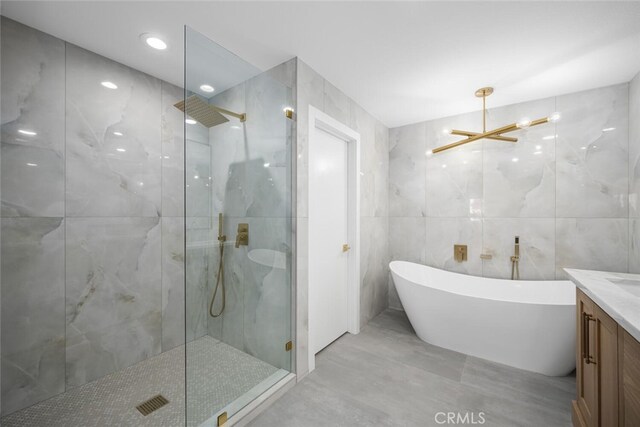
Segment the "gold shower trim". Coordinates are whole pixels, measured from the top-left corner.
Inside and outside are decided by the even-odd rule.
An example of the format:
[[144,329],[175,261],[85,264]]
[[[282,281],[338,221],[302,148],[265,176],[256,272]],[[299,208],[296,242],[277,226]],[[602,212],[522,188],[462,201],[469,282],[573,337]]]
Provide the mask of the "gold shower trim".
[[514,123],[489,131],[486,130],[486,97],[493,93],[493,88],[489,87],[479,88],[475,93],[475,97],[481,97],[483,102],[483,129],[482,133],[459,130],[452,130],[448,132],[453,135],[464,136],[468,138],[458,141],[433,149],[432,152],[434,154],[472,142],[482,139],[488,139],[514,143],[518,141],[517,138],[505,136],[503,134],[512,132],[521,129],[535,126],[547,123],[559,117],[558,113],[554,113],[550,116],[535,120],[528,123]]
[[186,99],[178,102],[174,106],[195,120],[208,128],[227,122],[229,120],[222,114],[237,118],[241,123],[246,121],[246,113],[237,113],[209,104],[198,96],[197,95],[193,95]]

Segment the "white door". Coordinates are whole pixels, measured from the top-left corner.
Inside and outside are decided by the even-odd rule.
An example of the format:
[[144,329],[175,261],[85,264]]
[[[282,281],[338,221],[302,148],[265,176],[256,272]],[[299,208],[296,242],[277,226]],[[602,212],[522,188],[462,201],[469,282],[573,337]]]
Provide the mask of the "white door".
[[343,251],[343,245],[348,243],[348,157],[347,142],[316,127],[314,137],[311,141],[309,165],[309,270],[310,343],[312,354],[317,353],[348,330],[348,263],[349,251]]

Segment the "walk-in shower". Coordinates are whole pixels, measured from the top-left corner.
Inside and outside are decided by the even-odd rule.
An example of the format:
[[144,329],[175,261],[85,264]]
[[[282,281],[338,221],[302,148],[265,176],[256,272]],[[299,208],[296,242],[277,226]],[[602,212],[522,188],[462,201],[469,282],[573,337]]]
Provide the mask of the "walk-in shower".
[[158,425],[216,426],[249,412],[262,396],[292,379],[291,178],[292,120],[282,109],[294,106],[295,73],[293,60],[264,73],[188,27],[184,33],[184,81],[167,82],[2,16],[1,243],[1,344],[2,426],[39,425],[53,426]]

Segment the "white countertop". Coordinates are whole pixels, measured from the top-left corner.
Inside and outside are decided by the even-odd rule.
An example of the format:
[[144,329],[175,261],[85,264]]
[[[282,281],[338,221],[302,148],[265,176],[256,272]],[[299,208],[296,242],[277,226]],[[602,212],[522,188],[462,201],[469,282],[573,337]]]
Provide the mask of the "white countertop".
[[580,289],[637,340],[640,341],[640,274],[633,274],[571,269],[565,269],[572,281]]

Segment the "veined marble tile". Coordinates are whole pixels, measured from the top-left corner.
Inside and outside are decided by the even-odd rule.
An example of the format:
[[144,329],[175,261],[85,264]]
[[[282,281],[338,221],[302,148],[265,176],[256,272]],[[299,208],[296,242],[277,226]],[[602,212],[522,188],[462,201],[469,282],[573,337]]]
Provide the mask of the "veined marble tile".
[[309,311],[308,290],[309,285],[308,278],[308,218],[296,218],[296,290],[295,294],[296,300],[296,343],[295,347],[296,363],[296,373],[298,381],[308,374],[308,355],[309,351],[308,342],[309,341],[308,328]]
[[[364,217],[370,217],[375,216],[375,203],[376,191],[380,191],[376,187],[376,174],[384,172],[381,169],[382,162],[377,154],[376,139],[376,120],[371,116],[355,102],[350,101],[350,119],[347,125],[352,129],[360,134],[360,215]],[[388,147],[385,158],[386,156],[388,160]]]
[[377,217],[387,217],[389,213],[389,129],[380,122],[376,121],[375,136],[375,150],[374,163],[377,167],[374,177],[373,194],[374,205],[373,215]]
[[[225,307],[221,316],[214,318],[207,315],[209,335],[226,343],[240,350],[245,352],[244,333],[245,328],[244,319],[244,296],[246,279],[245,265],[248,261],[246,255],[246,247],[234,248],[238,223],[247,221],[243,218],[225,217],[224,233],[227,237],[224,247],[223,265],[224,269],[224,280],[219,286],[214,307],[214,312],[219,312],[222,307],[222,284],[224,282],[225,292]],[[210,278],[207,295],[207,314],[214,289],[219,270],[220,251],[217,240],[210,248],[211,258],[208,275]],[[250,227],[250,242],[253,230]]]
[[[519,139],[515,143],[487,140],[483,141],[484,153],[483,157],[484,217],[537,217],[555,217],[555,196],[556,186],[555,163],[556,123],[548,123],[508,134]],[[519,121],[525,117],[534,120],[548,116],[555,111],[555,97],[492,109],[488,113],[488,129]]]
[[297,126],[297,213],[298,217],[308,217],[308,144],[309,122],[309,105],[313,106],[324,112],[324,79],[306,64],[298,58],[297,63]]
[[483,226],[483,252],[493,255],[491,260],[483,260],[483,276],[506,279],[511,279],[511,256],[514,255],[515,236],[520,236],[520,260],[519,264],[520,280],[555,280],[555,220],[551,218],[485,218]]
[[[427,218],[426,233],[426,264],[430,266],[456,272],[478,276],[482,276],[482,263],[480,256],[482,249],[482,220],[474,218]],[[458,262],[454,260],[454,244],[465,244],[468,248],[468,260],[464,262]]]
[[248,148],[246,155],[242,161],[246,164],[244,188],[246,197],[246,216],[255,217],[282,217],[290,215],[290,208],[287,203],[290,198],[290,190],[287,186],[289,174],[287,150],[289,146],[288,138],[291,121],[284,116],[284,108],[291,107],[287,87],[272,78],[265,72],[246,82],[246,102],[247,108],[246,137],[245,142]]
[[265,71],[265,74],[287,88],[295,89],[297,76],[297,68],[296,70],[298,59],[295,57],[291,59],[273,67],[270,69]]
[[2,410],[5,415],[43,400],[64,391],[64,343],[65,335],[64,312],[64,222],[62,218],[6,218],[1,221],[2,245],[1,252],[2,270],[2,329],[1,333],[2,345]]
[[426,263],[426,219],[421,217],[393,217],[389,219],[389,237],[390,261],[398,260],[412,262],[422,264]]
[[[284,344],[291,339],[291,299],[292,295],[289,268],[291,264],[290,219],[284,218],[248,218],[249,230],[249,245],[235,250],[238,254],[246,254],[243,260],[245,278],[244,285],[244,351],[274,366],[287,370],[291,370],[292,353],[285,351]],[[266,249],[268,256],[263,256]]]
[[557,218],[556,223],[556,279],[567,278],[562,268],[573,268],[594,270],[626,272],[628,268],[629,246],[629,219],[597,218]]
[[[161,101],[161,86],[159,80],[75,46],[68,44],[66,50],[66,174],[66,216],[159,216],[161,208],[161,130],[160,123]],[[110,89],[103,86],[100,82],[111,82],[116,85],[118,89]]]
[[184,90],[165,82],[161,82],[162,90],[162,116],[161,120],[162,130],[162,212],[163,216],[174,217],[184,216],[184,148],[185,144],[184,133],[184,113],[177,109],[174,104],[184,99]]
[[190,342],[206,334],[208,330],[208,304],[212,284],[215,279],[214,260],[215,248],[217,244],[217,223],[206,217],[189,217],[185,219],[187,228],[186,243],[187,248],[186,267],[186,297],[181,301],[186,307],[186,340]]
[[627,167],[629,157],[628,144],[628,83],[557,97],[557,110],[562,113],[562,120],[557,123],[556,167],[557,171],[557,202],[556,211],[558,217],[628,217],[629,171]]
[[[2,182],[1,191],[1,212],[3,217],[35,216],[60,217],[64,215],[64,145],[65,133],[64,114],[65,92],[65,45],[63,41],[6,18],[2,16],[2,63],[1,67],[2,85],[1,109],[2,125],[0,129]],[[36,134],[24,134],[32,131]]]
[[629,222],[630,230],[629,260],[629,273],[640,273],[640,218],[630,218]]
[[388,193],[389,155],[388,129],[355,103],[351,100],[350,127],[360,134],[361,171],[360,176],[361,197],[360,214],[364,217],[380,217],[388,215]]
[[390,130],[389,141],[389,216],[395,217],[426,216],[425,197],[426,153],[426,123],[419,123]]
[[66,230],[66,369],[67,387],[78,386],[157,354],[161,351],[161,320],[162,300],[161,277],[161,228],[159,218],[77,218],[67,219]]
[[[478,217],[482,215],[483,194],[482,189],[483,178],[482,173],[483,141],[474,143],[441,152],[434,154],[429,154],[426,158],[426,208],[427,216],[434,217]],[[426,132],[427,150],[431,150],[458,140],[462,137],[449,135],[444,129],[476,130],[481,122],[481,114],[477,112],[458,116],[426,122]]]
[[344,124],[348,124],[350,120],[350,99],[341,91],[325,79],[324,80],[324,112],[336,120]]
[[187,139],[186,142],[186,159],[185,163],[186,173],[186,186],[185,190],[186,204],[185,217],[206,217],[210,216],[211,210],[211,182],[213,178],[211,174],[211,154],[210,145]]
[[180,217],[164,217],[161,220],[162,248],[162,351],[166,351],[185,343],[185,288],[184,223],[185,219]]
[[[220,212],[224,211],[226,216],[244,216],[246,212],[246,196],[243,188],[244,180],[242,175],[238,174],[236,170],[231,168],[232,164],[241,162],[246,159],[248,147],[244,140],[247,134],[247,123],[242,123],[231,118],[229,122],[210,128],[212,192],[213,212]],[[210,103],[217,106],[233,111],[246,112],[245,82],[227,90],[211,98]]]
[[629,86],[629,164],[630,192],[629,196],[630,208],[630,217],[640,217],[640,72],[631,82]]
[[361,327],[384,310],[388,304],[388,297],[389,251],[387,242],[389,233],[389,223],[387,217],[365,217],[361,219],[360,282],[360,323]]

